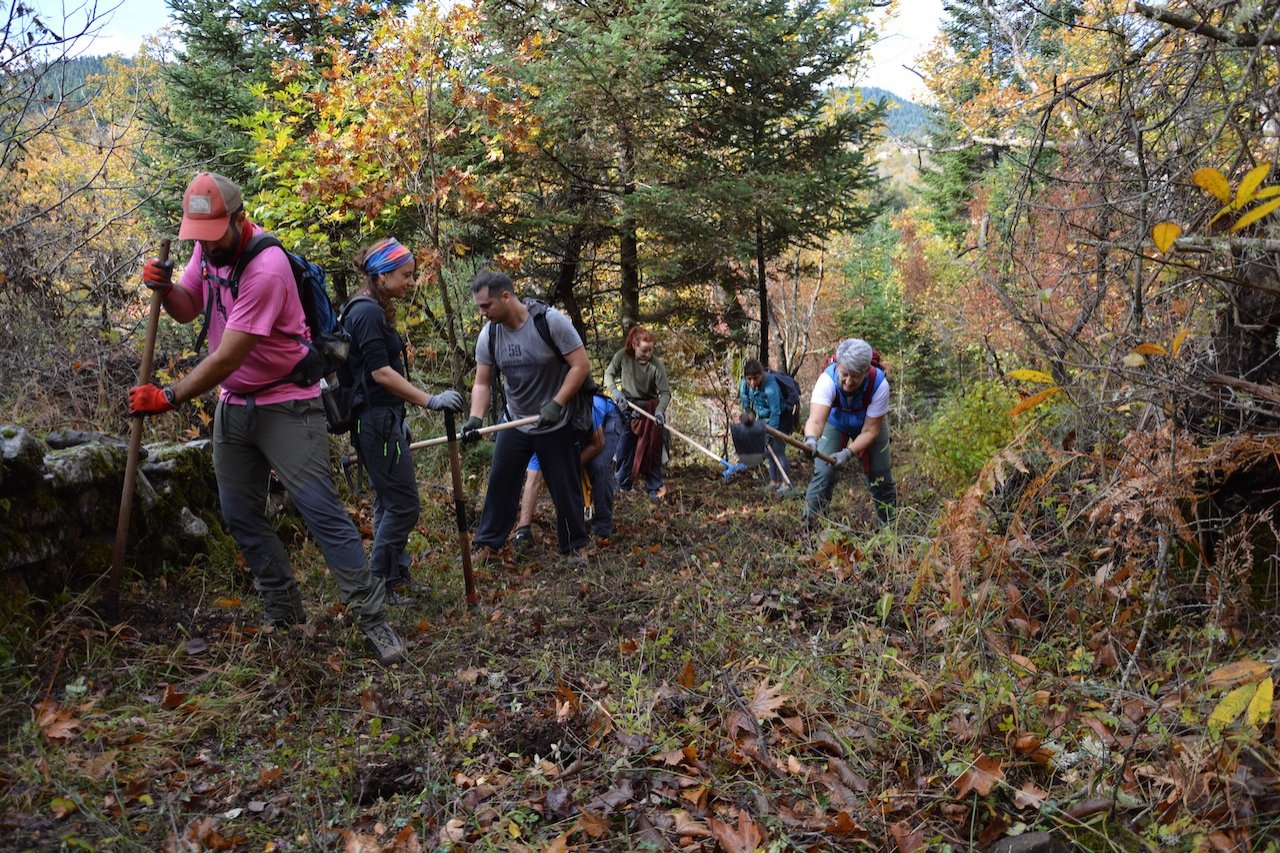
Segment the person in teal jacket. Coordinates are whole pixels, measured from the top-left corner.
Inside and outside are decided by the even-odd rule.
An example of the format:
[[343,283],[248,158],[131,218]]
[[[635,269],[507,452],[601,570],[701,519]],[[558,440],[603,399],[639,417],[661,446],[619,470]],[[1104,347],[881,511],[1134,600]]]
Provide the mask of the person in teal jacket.
[[[788,435],[793,428],[794,413],[785,406],[782,390],[777,379],[768,373],[759,359],[751,358],[744,363],[744,376],[739,389],[741,404],[744,410],[749,410],[773,429]],[[786,454],[786,444],[781,438],[770,435],[767,445],[772,452],[766,455],[769,477],[768,488],[777,490],[781,494],[789,494],[789,465]]]

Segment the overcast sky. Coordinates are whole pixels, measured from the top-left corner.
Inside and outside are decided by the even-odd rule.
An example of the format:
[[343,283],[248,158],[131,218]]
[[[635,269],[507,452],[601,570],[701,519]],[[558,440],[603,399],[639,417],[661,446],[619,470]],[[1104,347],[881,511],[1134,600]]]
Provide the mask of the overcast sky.
[[[919,77],[903,66],[913,66],[917,56],[930,46],[942,13],[941,0],[899,0],[900,9],[884,31],[872,53],[872,65],[859,84],[883,88],[909,99],[920,101],[925,94]],[[101,0],[96,9],[105,22],[94,42],[77,52],[86,55],[102,54],[116,52],[131,56],[135,53],[142,39],[162,27],[168,18],[168,9],[163,0]],[[55,26],[65,19],[82,22],[93,0],[36,0],[35,4],[48,23]],[[886,12],[876,12],[883,19]]]

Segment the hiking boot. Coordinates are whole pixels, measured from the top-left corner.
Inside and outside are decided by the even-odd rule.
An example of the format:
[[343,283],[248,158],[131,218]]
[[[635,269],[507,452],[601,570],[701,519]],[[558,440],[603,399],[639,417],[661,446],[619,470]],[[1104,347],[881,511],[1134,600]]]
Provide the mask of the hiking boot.
[[361,629],[368,647],[374,657],[382,664],[387,665],[404,662],[407,657],[407,649],[403,641],[397,633],[384,618],[378,622]]
[[478,568],[483,567],[491,563],[497,563],[498,559],[495,550],[489,546],[480,546],[471,551],[471,561],[473,568]]
[[794,493],[794,489],[790,486],[783,484],[776,489],[776,493],[778,497],[786,497],[791,495]]
[[264,601],[264,618],[262,622],[262,627],[285,628],[306,622],[307,612],[299,589],[295,586],[286,595],[284,600]]
[[415,604],[419,590],[417,585],[410,581],[401,580],[386,585],[386,601],[390,604]]

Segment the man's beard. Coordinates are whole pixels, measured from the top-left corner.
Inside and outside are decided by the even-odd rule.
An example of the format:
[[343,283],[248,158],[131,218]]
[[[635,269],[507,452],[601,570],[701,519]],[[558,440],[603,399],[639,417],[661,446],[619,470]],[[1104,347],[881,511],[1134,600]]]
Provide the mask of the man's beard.
[[241,234],[240,228],[233,225],[231,229],[233,238],[228,248],[208,251],[207,259],[211,265],[222,267],[230,265],[236,258],[240,250]]

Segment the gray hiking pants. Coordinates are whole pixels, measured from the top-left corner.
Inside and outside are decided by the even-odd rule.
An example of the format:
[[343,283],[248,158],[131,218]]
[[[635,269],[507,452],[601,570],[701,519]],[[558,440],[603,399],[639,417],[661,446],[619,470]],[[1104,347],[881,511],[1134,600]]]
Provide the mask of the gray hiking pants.
[[[890,440],[888,423],[882,423],[879,435],[868,450],[866,462],[855,456],[844,468],[864,471],[879,523],[884,524],[888,522],[897,503],[896,488],[891,473]],[[841,472],[822,459],[814,458],[814,472],[806,492],[805,516],[812,523],[827,513],[835,485]],[[818,443],[818,451],[830,456],[847,446],[851,438],[828,422]]]
[[270,472],[274,469],[320,549],[336,583],[343,604],[349,604],[362,628],[382,620],[385,594],[382,582],[370,575],[358,530],[346,512],[332,483],[326,420],[319,398],[250,407],[219,402],[214,419],[213,457],[223,519],[250,568],[268,620],[286,623],[303,621],[306,616],[285,549],[266,514]]

